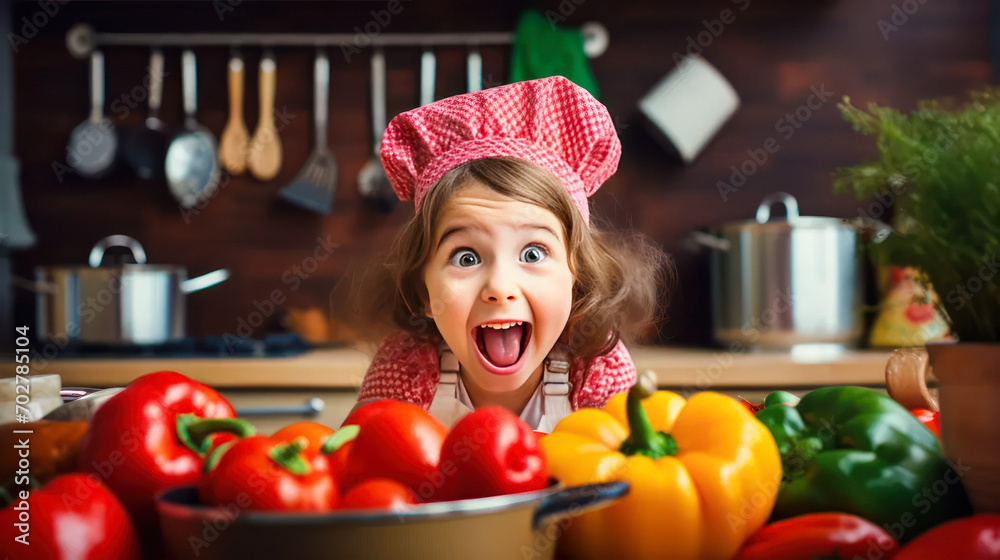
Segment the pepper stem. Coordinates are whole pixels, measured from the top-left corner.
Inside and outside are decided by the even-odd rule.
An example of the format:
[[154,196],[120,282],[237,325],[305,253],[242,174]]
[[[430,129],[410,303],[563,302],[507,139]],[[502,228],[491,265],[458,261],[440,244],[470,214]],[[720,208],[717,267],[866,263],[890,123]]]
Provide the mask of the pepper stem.
[[242,438],[255,435],[256,431],[255,427],[245,420],[234,418],[201,418],[194,414],[177,414],[176,423],[176,433],[181,442],[201,456],[205,455],[211,447],[211,436],[216,433],[232,433]]
[[213,470],[219,462],[224,454],[233,446],[236,444],[236,441],[228,441],[218,446],[209,453],[205,458],[202,469],[202,474],[207,474]]
[[628,391],[626,408],[629,427],[629,434],[618,450],[627,456],[636,455],[643,455],[655,459],[667,456],[674,456],[678,451],[677,445],[672,435],[667,433],[655,431],[642,406],[642,400],[649,397],[656,392],[656,382],[653,376],[645,372],[638,378],[636,384]]
[[28,475],[28,481],[27,485],[21,485],[16,483],[18,477],[11,478],[0,486],[0,510],[4,509],[17,501],[16,495],[19,494],[12,489],[26,486],[29,490],[37,490],[42,488],[43,486],[37,478],[32,475]]
[[309,464],[303,457],[301,452],[308,446],[309,442],[305,437],[300,436],[290,441],[276,445],[269,453],[269,457],[292,474],[303,476],[310,474],[311,468]]
[[359,426],[353,424],[342,427],[329,437],[323,444],[320,451],[325,455],[332,454],[345,444],[354,440],[357,436],[360,430]]

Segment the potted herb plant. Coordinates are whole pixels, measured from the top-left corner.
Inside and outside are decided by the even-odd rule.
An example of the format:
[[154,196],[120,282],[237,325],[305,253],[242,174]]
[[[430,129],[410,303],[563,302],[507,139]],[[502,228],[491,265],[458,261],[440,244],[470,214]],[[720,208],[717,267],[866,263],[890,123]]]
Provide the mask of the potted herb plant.
[[993,445],[984,453],[983,442],[1000,440],[1000,409],[995,405],[1000,397],[1000,88],[973,92],[966,100],[925,100],[911,114],[873,104],[864,110],[854,107],[846,97],[840,107],[846,119],[861,133],[875,137],[880,154],[876,160],[836,170],[835,190],[852,191],[861,198],[872,198],[893,209],[895,228],[885,241],[872,247],[877,262],[918,268],[941,297],[938,304],[959,343],[927,343],[930,366],[940,383],[938,400],[941,408],[942,439],[949,457],[972,467],[961,479],[978,511],[1000,511],[1000,447]]

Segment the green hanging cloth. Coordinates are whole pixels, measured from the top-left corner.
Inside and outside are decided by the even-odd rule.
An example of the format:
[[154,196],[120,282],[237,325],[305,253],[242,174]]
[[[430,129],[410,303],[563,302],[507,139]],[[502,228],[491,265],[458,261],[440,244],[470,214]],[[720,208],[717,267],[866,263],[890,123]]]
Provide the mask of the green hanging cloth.
[[599,89],[584,52],[584,37],[578,29],[560,28],[549,22],[542,13],[535,10],[527,10],[522,15],[516,28],[513,44],[511,66],[511,82],[515,82],[561,75],[590,92],[594,97],[599,99]]

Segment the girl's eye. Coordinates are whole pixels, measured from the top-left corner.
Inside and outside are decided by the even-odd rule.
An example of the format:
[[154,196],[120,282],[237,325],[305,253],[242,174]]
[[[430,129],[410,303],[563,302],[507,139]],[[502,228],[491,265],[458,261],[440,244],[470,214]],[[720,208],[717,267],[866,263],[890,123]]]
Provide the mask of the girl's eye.
[[480,258],[475,252],[469,249],[458,249],[450,256],[450,264],[461,267],[469,267],[474,266],[480,263]]
[[539,245],[529,245],[522,250],[520,257],[521,261],[528,263],[539,263],[547,257],[548,251],[543,247]]

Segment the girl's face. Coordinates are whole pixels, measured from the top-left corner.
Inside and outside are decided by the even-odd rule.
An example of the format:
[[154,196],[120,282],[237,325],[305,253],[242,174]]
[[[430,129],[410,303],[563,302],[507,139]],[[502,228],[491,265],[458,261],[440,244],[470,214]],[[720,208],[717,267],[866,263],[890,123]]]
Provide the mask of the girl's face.
[[574,278],[570,270],[562,223],[552,212],[540,206],[516,200],[496,193],[480,183],[472,181],[463,186],[442,209],[434,234],[430,257],[422,272],[428,296],[425,306],[427,315],[433,318],[439,331],[473,382],[484,391],[497,393],[513,391],[523,386],[540,368],[548,353],[563,332],[571,310]]

